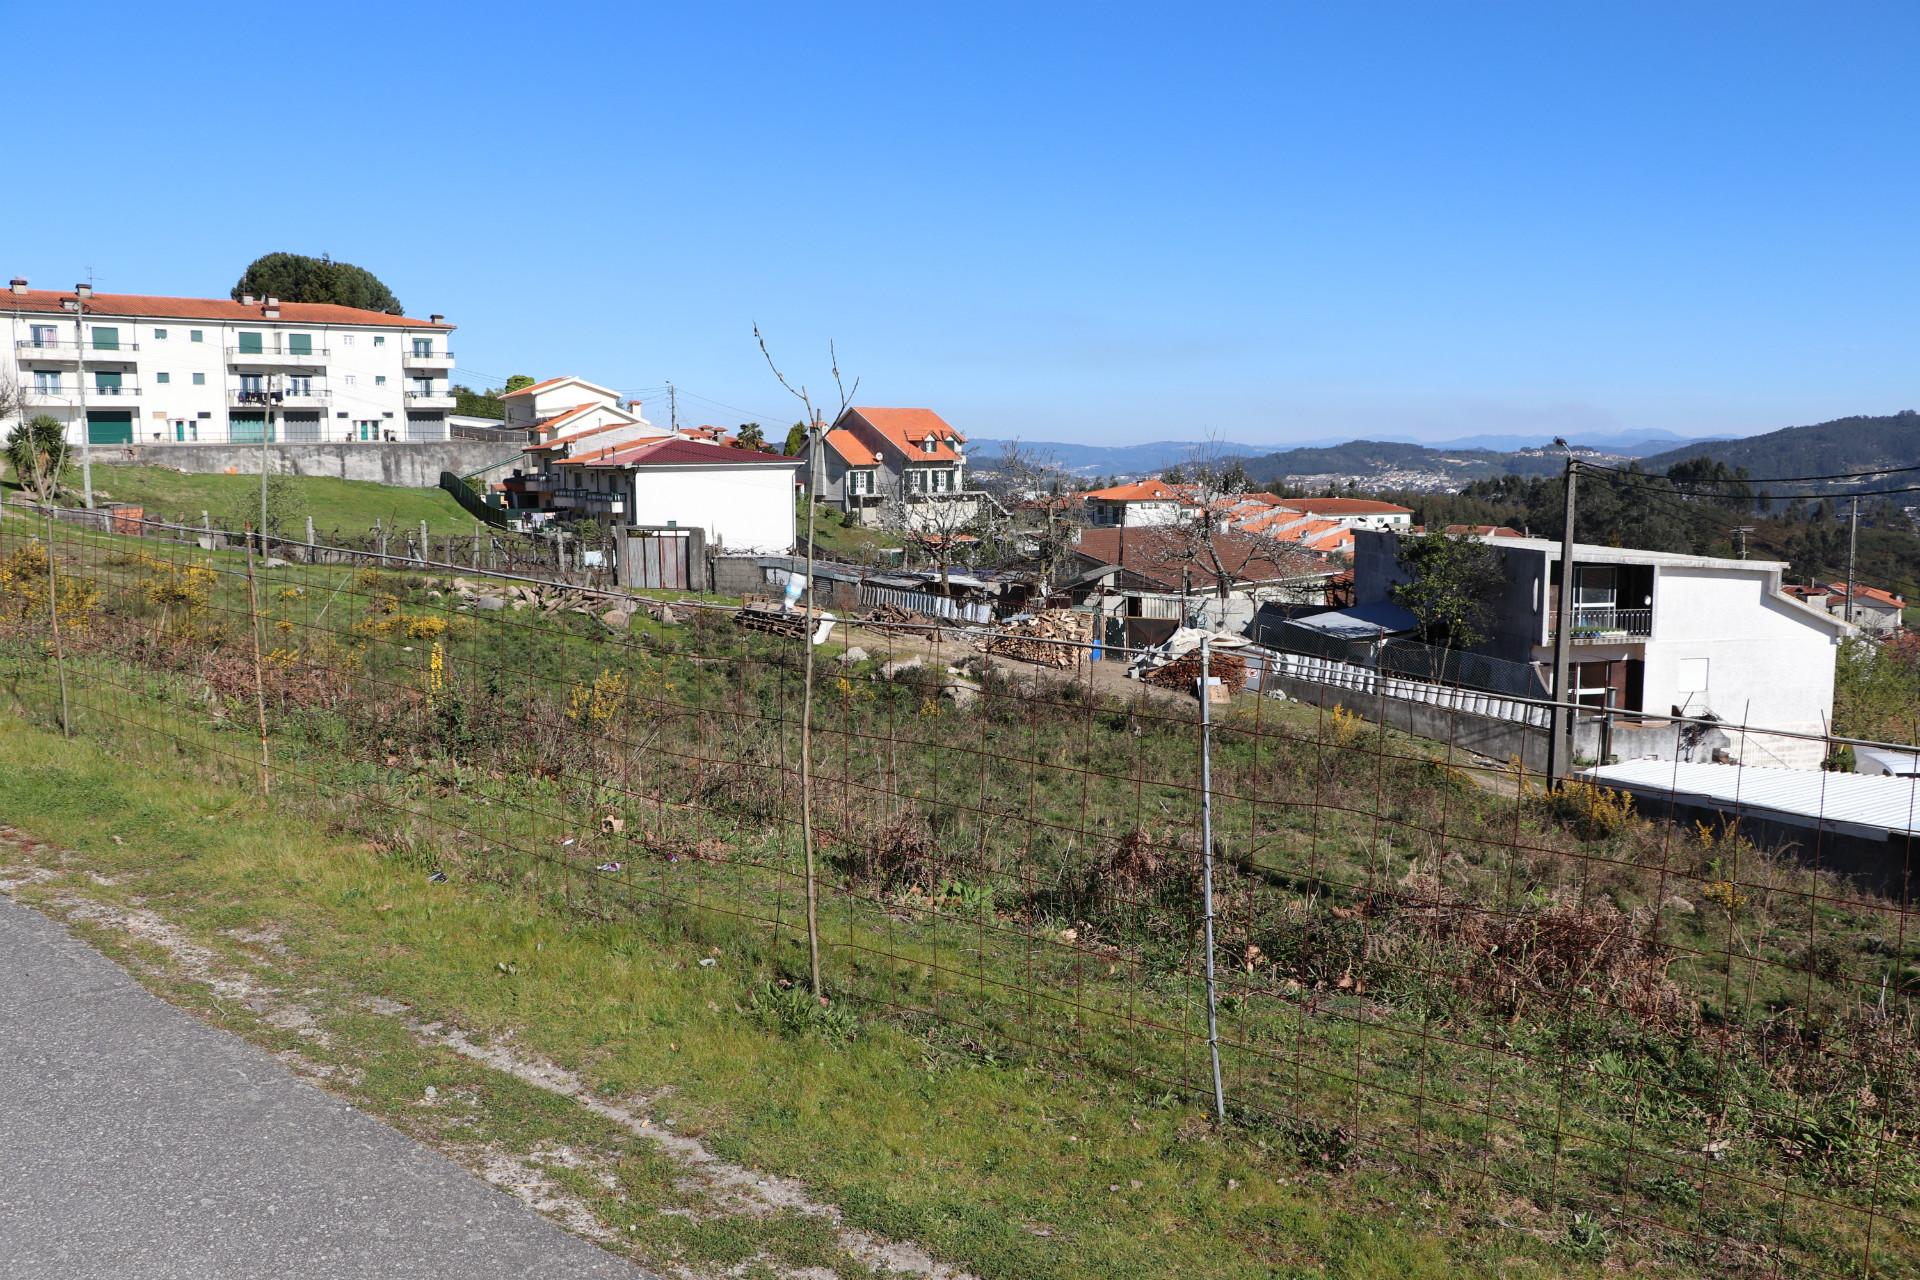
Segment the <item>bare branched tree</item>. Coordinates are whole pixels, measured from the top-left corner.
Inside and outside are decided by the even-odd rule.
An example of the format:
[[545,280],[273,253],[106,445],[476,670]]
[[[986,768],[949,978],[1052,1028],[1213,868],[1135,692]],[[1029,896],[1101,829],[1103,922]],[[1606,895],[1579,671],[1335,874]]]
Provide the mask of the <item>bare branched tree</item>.
[[[772,374],[784,389],[801,402],[806,413],[808,493],[806,507],[806,544],[804,596],[804,663],[800,761],[801,765],[802,819],[811,990],[816,999],[824,999],[820,962],[817,862],[814,834],[811,756],[815,658],[813,636],[816,616],[814,594],[816,494],[824,433],[827,427],[806,384],[790,381],[774,360],[757,322],[753,327],[754,338]],[[841,374],[835,344],[829,340],[829,369],[838,400],[834,421],[845,412],[858,388],[858,378],[849,387]]]
[[1009,558],[1032,567],[1042,592],[1048,591],[1070,557],[1086,518],[1072,478],[1052,455],[1042,453],[1013,440],[978,474],[981,487],[995,498],[1010,515],[1005,528],[995,530],[1009,551]]

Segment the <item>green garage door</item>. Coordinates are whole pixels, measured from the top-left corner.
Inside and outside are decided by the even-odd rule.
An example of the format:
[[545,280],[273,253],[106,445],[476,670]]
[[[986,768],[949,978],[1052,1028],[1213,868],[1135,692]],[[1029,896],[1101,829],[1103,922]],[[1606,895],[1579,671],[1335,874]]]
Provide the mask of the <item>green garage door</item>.
[[265,413],[230,413],[229,418],[229,440],[233,443],[259,444],[265,437],[270,440]]
[[132,415],[131,411],[104,411],[100,412],[89,412],[87,418],[89,442],[95,444],[131,444],[133,439]]

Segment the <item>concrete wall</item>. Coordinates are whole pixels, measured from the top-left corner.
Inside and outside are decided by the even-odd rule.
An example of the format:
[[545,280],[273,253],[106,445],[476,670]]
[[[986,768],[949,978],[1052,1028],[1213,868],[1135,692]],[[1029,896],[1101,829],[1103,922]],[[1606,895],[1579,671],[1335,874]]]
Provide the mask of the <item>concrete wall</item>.
[[[378,443],[278,444],[267,448],[270,473],[306,476],[324,476],[420,488],[437,487],[442,470],[464,475],[503,463],[516,449],[498,442],[438,441]],[[163,466],[194,474],[258,473],[261,453],[259,445],[175,444],[148,446],[95,446],[91,451],[94,462],[115,465]]]

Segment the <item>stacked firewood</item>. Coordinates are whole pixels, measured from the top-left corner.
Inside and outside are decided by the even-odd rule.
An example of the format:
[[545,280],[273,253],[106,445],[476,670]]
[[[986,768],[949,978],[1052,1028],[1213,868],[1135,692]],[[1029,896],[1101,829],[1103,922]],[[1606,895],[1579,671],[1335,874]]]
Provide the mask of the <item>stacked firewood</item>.
[[1068,610],[1047,610],[1005,624],[977,646],[984,652],[1042,665],[1063,668],[1074,666],[1080,659],[1087,639],[1088,616]]
[[[1194,692],[1201,673],[1200,653],[1196,650],[1184,654],[1170,662],[1145,672],[1141,678],[1158,687]],[[1246,661],[1233,653],[1215,652],[1210,655],[1208,674],[1219,680],[1229,690],[1238,689],[1245,683]]]

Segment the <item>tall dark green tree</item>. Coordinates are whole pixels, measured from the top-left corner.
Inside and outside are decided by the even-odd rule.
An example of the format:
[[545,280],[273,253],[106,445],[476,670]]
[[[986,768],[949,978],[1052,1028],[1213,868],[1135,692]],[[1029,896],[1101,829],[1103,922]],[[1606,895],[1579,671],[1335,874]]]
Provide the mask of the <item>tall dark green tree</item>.
[[536,384],[536,380],[532,376],[523,374],[518,374],[509,376],[504,387],[504,393],[508,394]]
[[785,456],[794,457],[801,456],[806,449],[807,435],[805,424],[796,421],[790,428],[785,439],[782,451]]
[[1504,583],[1498,551],[1476,538],[1451,536],[1435,529],[1422,534],[1400,538],[1398,554],[1411,579],[1392,588],[1393,599],[1417,618],[1424,641],[1453,649],[1469,649],[1488,638],[1496,604]]
[[329,303],[392,314],[403,314],[402,304],[387,286],[366,269],[347,263],[333,261],[328,255],[316,256],[279,252],[262,255],[249,264],[229,295],[237,300],[247,293],[261,298],[274,297],[290,302]]

